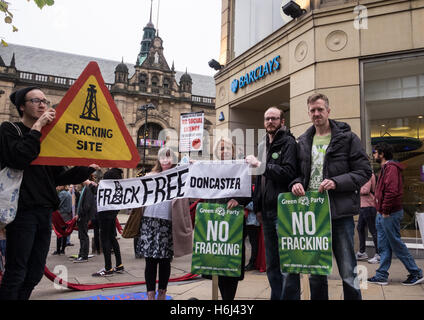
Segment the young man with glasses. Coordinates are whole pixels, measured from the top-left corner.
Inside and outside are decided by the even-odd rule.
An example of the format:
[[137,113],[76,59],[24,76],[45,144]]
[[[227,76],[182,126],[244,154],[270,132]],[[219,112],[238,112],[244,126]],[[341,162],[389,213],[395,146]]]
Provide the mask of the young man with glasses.
[[278,196],[280,193],[289,192],[289,184],[296,176],[296,167],[297,163],[296,152],[296,142],[294,136],[288,131],[284,125],[284,112],[276,107],[271,107],[264,113],[264,126],[266,130],[266,135],[258,148],[258,154],[262,162],[252,155],[249,155],[245,160],[253,167],[258,168],[254,194],[254,210],[257,214],[258,219],[263,225],[267,271],[267,275],[271,288],[271,300],[281,300],[284,281],[284,276],[281,271],[278,244],[277,224],[278,220],[277,213],[277,206]]
[[0,160],[1,168],[7,167],[24,171],[19,193],[18,207],[15,220],[6,227],[6,270],[0,288],[0,300],[28,300],[34,288],[39,282],[43,275],[51,239],[51,224],[52,212],[58,208],[60,202],[56,190],[56,186],[70,184],[78,184],[87,179],[92,172],[99,168],[95,163],[89,167],[77,167],[67,170],[60,166],[30,165],[40,154],[40,147],[41,129],[55,119],[56,113],[54,109],[48,108],[49,103],[41,90],[36,87],[27,87],[16,91],[10,95],[10,100],[16,107],[22,121],[14,124],[21,130],[22,136],[10,122],[3,122],[0,127]]

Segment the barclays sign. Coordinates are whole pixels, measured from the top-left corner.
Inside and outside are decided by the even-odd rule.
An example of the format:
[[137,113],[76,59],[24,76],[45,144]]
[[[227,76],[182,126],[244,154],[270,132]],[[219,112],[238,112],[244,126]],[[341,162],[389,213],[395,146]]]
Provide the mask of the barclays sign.
[[239,79],[234,79],[231,84],[231,90],[233,93],[237,93],[239,89],[240,89],[255,82],[280,69],[280,61],[279,63],[280,56],[277,56],[271,60],[267,62],[263,65],[259,66],[245,75],[240,77]]

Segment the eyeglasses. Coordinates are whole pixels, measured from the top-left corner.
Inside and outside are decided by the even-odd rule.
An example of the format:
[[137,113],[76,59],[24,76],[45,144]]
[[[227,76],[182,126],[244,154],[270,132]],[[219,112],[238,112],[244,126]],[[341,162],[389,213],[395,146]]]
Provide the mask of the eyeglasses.
[[33,103],[34,104],[42,105],[40,104],[42,103],[48,106],[50,105],[50,101],[49,101],[45,99],[42,99],[34,98],[32,99],[27,100],[24,102],[28,102],[29,101]]
[[270,121],[275,121],[280,120],[280,117],[268,117],[264,118],[264,120],[265,122]]

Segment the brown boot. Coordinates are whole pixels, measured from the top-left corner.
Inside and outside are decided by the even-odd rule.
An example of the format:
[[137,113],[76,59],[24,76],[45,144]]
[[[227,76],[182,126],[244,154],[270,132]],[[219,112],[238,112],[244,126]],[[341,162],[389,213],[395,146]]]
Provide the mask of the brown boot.
[[166,300],[166,294],[167,290],[165,289],[159,289],[158,291],[158,295],[157,300]]
[[146,300],[155,300],[155,298],[156,292],[154,291],[148,291],[147,294],[148,299]]

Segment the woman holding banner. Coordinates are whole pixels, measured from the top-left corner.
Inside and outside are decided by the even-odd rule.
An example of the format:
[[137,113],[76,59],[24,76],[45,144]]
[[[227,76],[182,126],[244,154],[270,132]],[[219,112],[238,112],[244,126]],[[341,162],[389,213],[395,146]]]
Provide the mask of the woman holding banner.
[[[244,279],[245,251],[244,240],[242,243],[242,256],[240,268],[241,272],[240,277],[218,276],[218,285],[222,300],[234,300],[238,286],[238,282]],[[221,138],[216,144],[214,148],[214,155],[215,159],[224,160],[235,160],[235,147],[231,140],[227,138]],[[248,204],[251,198],[222,198],[220,199],[214,199],[204,200],[204,202],[210,203],[214,203],[227,204],[227,208],[231,209],[239,205],[244,206]],[[243,224],[243,240],[245,237],[245,218]]]
[[[142,208],[142,218],[140,232],[140,237],[136,249],[137,255],[144,257],[146,262],[145,273],[148,300],[155,300],[157,271],[159,265],[159,282],[157,300],[165,300],[167,287],[171,272],[171,261],[174,256],[179,257],[192,253],[192,234],[193,230],[191,222],[189,204],[189,199],[178,199],[160,203]],[[157,163],[148,175],[162,172],[175,167],[178,161],[177,156],[170,148],[166,147],[159,150]]]

